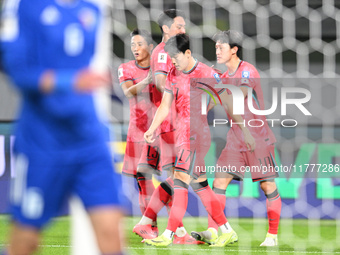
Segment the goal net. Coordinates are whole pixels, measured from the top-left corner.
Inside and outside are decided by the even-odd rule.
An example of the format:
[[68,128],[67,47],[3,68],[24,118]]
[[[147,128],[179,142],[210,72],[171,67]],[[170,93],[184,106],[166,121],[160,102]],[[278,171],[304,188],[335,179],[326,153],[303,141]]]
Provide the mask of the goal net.
[[[280,176],[276,181],[282,200],[282,223],[280,240],[295,238],[297,247],[292,247],[305,252],[309,245],[313,246],[314,241],[322,238],[322,228],[318,220],[325,219],[335,220],[340,218],[339,208],[340,204],[339,168],[340,158],[340,113],[339,109],[340,91],[337,82],[340,70],[339,45],[340,21],[339,2],[332,0],[273,0],[251,0],[237,1],[225,0],[203,1],[175,0],[171,1],[159,0],[115,0],[113,12],[114,53],[114,73],[120,64],[133,59],[130,47],[130,32],[137,27],[151,31],[156,45],[161,41],[161,33],[157,23],[158,16],[165,9],[176,8],[186,12],[186,30],[191,40],[192,53],[201,61],[225,71],[225,67],[216,64],[215,46],[212,37],[219,30],[237,30],[244,34],[242,59],[253,64],[260,73],[267,110],[273,103],[273,87],[278,89],[278,109],[266,118],[275,120],[272,128],[276,137],[276,161],[280,167]],[[258,184],[253,182],[249,177],[242,182],[232,182],[227,191],[226,216],[232,218],[266,218],[266,210],[265,197]],[[117,80],[113,89],[118,99],[113,101],[114,116],[117,122],[115,129],[123,142],[126,137],[129,114],[128,100],[125,99]],[[207,165],[215,163],[225,143],[228,125],[211,127],[213,139],[211,148],[206,158]],[[287,98],[300,99],[308,94],[312,97],[303,106],[312,114],[307,116],[297,105],[287,105],[286,114],[283,114],[283,89],[302,88],[305,93],[286,94]],[[193,193],[186,215],[205,217],[208,215],[201,203]],[[296,221],[290,219],[307,219],[307,238],[301,239],[293,234]],[[317,248],[325,252],[333,252],[335,239]],[[136,189],[127,189],[127,196],[136,202],[137,193]],[[131,215],[140,215],[139,208],[135,202],[130,209]],[[251,231],[265,234],[267,227],[266,223]],[[222,113],[218,108],[209,118],[210,123]],[[125,184],[134,188],[134,182],[130,178]],[[336,222],[332,221],[334,225],[334,234],[339,238],[339,232],[335,232]],[[119,150],[124,153],[124,142]],[[212,185],[212,172],[208,182]]]

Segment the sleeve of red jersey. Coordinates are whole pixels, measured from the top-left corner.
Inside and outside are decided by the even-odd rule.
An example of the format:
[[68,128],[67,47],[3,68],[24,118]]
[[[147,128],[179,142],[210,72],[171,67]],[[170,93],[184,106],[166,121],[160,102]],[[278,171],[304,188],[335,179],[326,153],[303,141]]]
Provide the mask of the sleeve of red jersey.
[[167,53],[163,52],[159,52],[157,56],[157,58],[154,65],[154,75],[160,74],[167,75],[172,67],[172,64],[171,59]]
[[173,82],[173,78],[172,78],[173,76],[171,70],[167,76],[165,86],[165,92],[167,92],[173,94],[173,90],[172,86]]
[[[210,77],[214,78],[210,80],[213,82],[211,82],[211,86],[214,88],[217,86],[215,85],[221,82],[220,74],[216,72],[218,71],[212,68],[212,69],[210,76]],[[213,92],[215,92],[216,90],[217,94],[220,94],[226,89],[222,88],[218,88]]]
[[120,86],[125,82],[130,80],[133,81],[133,78],[130,71],[126,66],[127,65],[121,64],[118,69],[118,79],[119,77]]

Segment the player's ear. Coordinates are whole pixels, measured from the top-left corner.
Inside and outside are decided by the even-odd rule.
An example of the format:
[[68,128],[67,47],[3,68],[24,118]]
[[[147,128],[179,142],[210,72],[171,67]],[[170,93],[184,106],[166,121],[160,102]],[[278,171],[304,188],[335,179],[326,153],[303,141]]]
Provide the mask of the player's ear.
[[170,29],[167,25],[163,25],[162,28],[163,32],[167,34],[169,33]]
[[188,48],[185,52],[185,56],[190,57],[191,57],[191,50],[189,49]]
[[154,45],[153,44],[149,44],[148,47],[149,52],[151,53],[154,47]]
[[230,50],[232,50],[232,54],[236,54],[238,50],[238,48],[239,47],[235,46]]

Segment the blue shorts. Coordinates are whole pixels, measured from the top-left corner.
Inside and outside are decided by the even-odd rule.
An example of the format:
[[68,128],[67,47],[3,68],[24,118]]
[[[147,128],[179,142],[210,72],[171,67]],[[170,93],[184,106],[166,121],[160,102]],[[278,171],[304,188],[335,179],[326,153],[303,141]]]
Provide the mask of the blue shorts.
[[109,151],[106,145],[102,145],[94,147],[65,153],[61,153],[57,156],[52,157],[42,153],[17,153],[15,165],[16,177],[11,184],[10,201],[13,220],[21,224],[35,227],[39,229],[45,225],[50,219],[58,214],[70,195],[75,194],[79,196],[87,210],[103,206],[121,206],[121,176],[114,171]]

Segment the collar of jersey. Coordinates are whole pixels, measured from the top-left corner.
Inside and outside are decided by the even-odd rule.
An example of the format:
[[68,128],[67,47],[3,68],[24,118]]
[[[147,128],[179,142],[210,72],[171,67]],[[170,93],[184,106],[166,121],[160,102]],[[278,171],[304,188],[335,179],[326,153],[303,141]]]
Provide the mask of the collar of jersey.
[[75,0],[72,2],[67,2],[60,0],[55,0],[56,3],[61,6],[67,8],[73,8],[77,6],[79,4],[80,0]]
[[240,60],[238,65],[236,69],[233,73],[230,74],[228,70],[228,76],[230,77],[234,75],[237,71],[239,67],[243,61],[241,60]]
[[189,74],[194,71],[198,64],[198,61],[195,57],[194,60],[195,58],[195,63],[193,67],[188,71],[181,71],[185,74]]
[[137,61],[135,61],[135,65],[139,68],[145,70],[149,69],[150,67],[150,65],[146,67],[141,67],[143,66],[138,65]]

